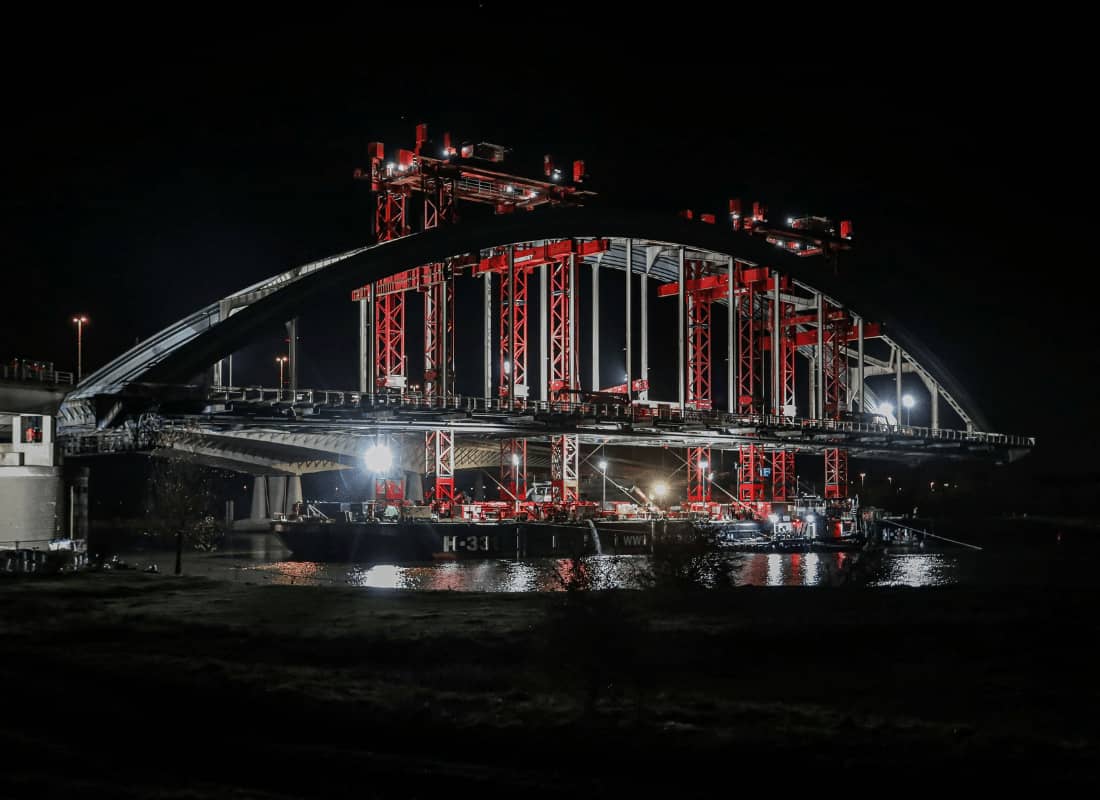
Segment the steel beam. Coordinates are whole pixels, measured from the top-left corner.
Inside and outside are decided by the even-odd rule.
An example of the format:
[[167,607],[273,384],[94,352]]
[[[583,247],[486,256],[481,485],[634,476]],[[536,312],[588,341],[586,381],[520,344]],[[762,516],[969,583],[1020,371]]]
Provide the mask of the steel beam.
[[[646,271],[641,274],[639,279],[640,313],[640,378],[648,381],[649,377],[648,347],[649,339],[648,312],[648,276],[649,264],[647,263]],[[649,389],[639,393],[639,399],[648,401],[649,395]]]
[[678,384],[678,400],[682,416],[685,410],[685,250],[682,246],[678,251],[678,271],[677,304],[678,320],[677,327],[678,339],[677,362]]
[[296,317],[285,323],[287,332],[288,350],[289,372],[288,381],[289,387],[292,391],[296,391],[298,387],[298,343],[297,326],[298,318]]
[[902,406],[903,392],[903,353],[900,347],[896,346],[894,354],[895,356],[895,379],[896,399],[895,412],[899,427],[902,416],[903,404]]
[[492,372],[493,350],[492,325],[492,272],[487,272],[482,275],[484,280],[483,295],[483,334],[484,342],[483,363],[484,375],[483,386],[484,396],[488,401],[492,396]]
[[824,309],[824,298],[819,292],[815,294],[817,317],[817,337],[815,358],[816,362],[816,418],[824,418],[824,390],[825,386],[824,373],[825,364],[824,345],[824,330],[825,326]]
[[858,399],[859,411],[862,413],[866,411],[865,398],[865,353],[864,322],[862,317],[857,317],[857,352],[858,364],[857,368],[858,384]]
[[592,378],[591,391],[597,391],[601,388],[600,373],[600,331],[599,327],[600,311],[599,303],[600,299],[599,290],[600,257],[598,255],[592,262],[591,335],[592,361],[591,370]]
[[632,240],[628,238],[625,243],[625,371],[625,382],[627,386],[628,396],[633,396],[630,389],[633,375],[632,364]]
[[782,412],[782,376],[781,367],[783,354],[781,350],[781,324],[782,310],[780,276],[777,271],[773,277],[772,318],[771,322],[772,376],[771,384],[773,413],[779,416]]
[[727,263],[727,299],[728,319],[727,342],[727,408],[730,413],[737,413],[738,408],[736,386],[737,388],[737,363],[738,359],[736,345],[737,316],[738,308],[735,293],[735,270],[734,259],[730,256]]
[[540,340],[540,367],[539,371],[540,391],[540,399],[544,402],[549,401],[550,370],[548,344],[548,321],[549,317],[548,298],[548,273],[549,265],[545,264],[539,267],[539,318]]

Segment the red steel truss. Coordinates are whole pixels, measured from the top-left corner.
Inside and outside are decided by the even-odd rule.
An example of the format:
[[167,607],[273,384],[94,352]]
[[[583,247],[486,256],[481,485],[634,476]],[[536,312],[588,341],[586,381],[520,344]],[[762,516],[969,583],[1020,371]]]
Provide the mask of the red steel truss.
[[[552,398],[560,390],[574,390],[580,387],[573,369],[573,361],[576,350],[575,331],[576,298],[575,293],[575,256],[571,254],[552,263],[550,268],[549,289],[550,296],[549,391]],[[579,496],[579,444],[577,435],[564,434],[551,438],[551,495],[554,502],[564,504],[576,503]],[[572,395],[563,395],[571,399]]]
[[764,500],[765,487],[763,475],[763,471],[765,464],[765,450],[760,446],[755,444],[743,445],[739,448],[740,462],[740,474],[738,499],[746,503],[754,503]]
[[564,434],[551,437],[551,485],[553,502],[564,505],[576,504],[579,498],[578,488],[579,484],[579,443],[577,434]]
[[712,466],[710,460],[710,447],[687,447],[688,489],[688,503],[711,503],[711,483],[709,475]]
[[523,439],[508,439],[500,442],[500,467],[501,481],[503,488],[500,495],[502,500],[524,501],[527,493],[527,441]]
[[[780,302],[779,359],[779,378],[777,382],[779,389],[779,395],[775,402],[775,413],[779,416],[793,416],[796,403],[795,391],[796,357],[797,350],[793,336],[795,329],[791,322],[794,312],[794,304],[784,302],[779,298],[774,298],[772,302]],[[795,467],[795,452],[788,448],[777,448],[772,455],[772,499],[776,502],[784,502],[795,499],[797,492],[797,481]]]
[[[845,408],[847,399],[848,367],[847,340],[852,325],[849,316],[843,309],[829,310],[826,304],[823,361],[824,384],[823,389],[823,417],[830,419],[839,419]],[[825,453],[825,498],[830,499],[842,499],[848,497],[848,450],[843,448],[826,448]]]
[[[686,291],[688,336],[689,342],[687,365],[688,406],[697,410],[709,410],[712,406],[711,334],[710,330],[712,290]],[[708,272],[708,263],[690,259],[685,265],[685,278],[688,287],[701,280]]]
[[441,429],[425,434],[426,473],[435,473],[434,500],[440,503],[453,503],[455,498],[454,487],[454,456],[453,433],[445,429]]
[[375,375],[376,389],[397,388],[403,390],[405,383],[405,308],[404,295],[399,293],[376,296],[374,304],[375,310]]
[[500,314],[500,397],[509,399],[513,405],[516,400],[524,401],[528,395],[527,370],[528,314],[528,268],[522,264],[515,264],[513,254],[513,262],[499,282]]

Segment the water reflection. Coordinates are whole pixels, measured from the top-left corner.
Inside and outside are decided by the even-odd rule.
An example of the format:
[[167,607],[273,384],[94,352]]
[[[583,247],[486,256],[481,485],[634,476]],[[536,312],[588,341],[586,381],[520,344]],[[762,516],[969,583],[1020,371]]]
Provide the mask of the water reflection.
[[872,586],[904,586],[917,587],[942,585],[955,582],[952,576],[952,563],[940,553],[907,553],[892,555],[888,554],[883,560],[883,574],[868,584]]
[[[891,549],[871,552],[752,553],[729,556],[732,578],[737,585],[754,586],[935,586],[957,583],[976,585],[1093,585],[1100,554],[1100,539],[1090,531],[1079,535],[1023,532],[969,534],[986,548],[980,552],[958,548]],[[221,579],[288,585],[345,585],[384,589],[505,592],[560,591],[572,581],[598,588],[641,586],[649,564],[647,556],[598,556],[585,560],[585,574],[573,575],[571,561],[550,559],[451,561],[414,564],[345,564],[296,561],[274,535],[234,534],[214,553],[185,553],[184,573]],[[139,547],[116,550],[124,560],[138,566],[159,562],[162,573],[171,569],[173,552],[151,548],[143,544]],[[96,547],[111,553],[111,542],[101,538]]]
[[[561,591],[572,585],[596,589],[641,587],[648,573],[648,556],[594,556],[577,565],[567,559],[491,560],[449,561],[421,564],[329,564],[313,562],[277,561],[246,566],[239,569],[265,581],[282,585],[346,584],[365,588],[446,591],[502,592]],[[936,553],[887,555],[866,561],[861,553],[810,553],[755,553],[730,556],[729,562],[734,584],[746,586],[833,586],[848,583],[875,586],[934,586],[958,581],[954,557]]]

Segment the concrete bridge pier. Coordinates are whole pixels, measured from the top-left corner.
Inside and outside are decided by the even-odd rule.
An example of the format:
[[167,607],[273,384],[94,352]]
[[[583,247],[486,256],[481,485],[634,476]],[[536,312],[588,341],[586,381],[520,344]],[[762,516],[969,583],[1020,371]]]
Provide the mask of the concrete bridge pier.
[[255,476],[254,480],[249,519],[252,522],[262,522],[269,519],[267,504],[267,482],[265,476]]
[[302,484],[300,475],[292,475],[287,478],[286,501],[286,513],[291,513],[295,510],[296,505],[303,502]]
[[268,502],[270,515],[273,519],[276,515],[281,515],[286,513],[287,478],[284,476],[268,476],[266,479],[268,494]]

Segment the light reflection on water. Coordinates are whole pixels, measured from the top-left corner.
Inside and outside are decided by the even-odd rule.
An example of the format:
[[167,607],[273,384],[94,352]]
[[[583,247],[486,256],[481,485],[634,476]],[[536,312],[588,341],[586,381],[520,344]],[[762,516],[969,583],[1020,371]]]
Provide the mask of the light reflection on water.
[[[569,560],[544,559],[514,560],[468,560],[418,564],[346,564],[288,561],[284,560],[257,564],[236,564],[239,576],[282,585],[311,585],[342,584],[366,588],[444,591],[505,592],[560,591],[571,581],[580,578],[594,588],[635,588],[643,584],[648,565],[647,556],[592,556],[584,562],[585,576],[571,574],[574,566]],[[730,557],[734,583],[746,586],[831,586],[849,583],[872,586],[937,586],[959,581],[953,557],[938,553],[892,553],[860,565],[862,553],[805,553],[763,553],[741,554]]]

